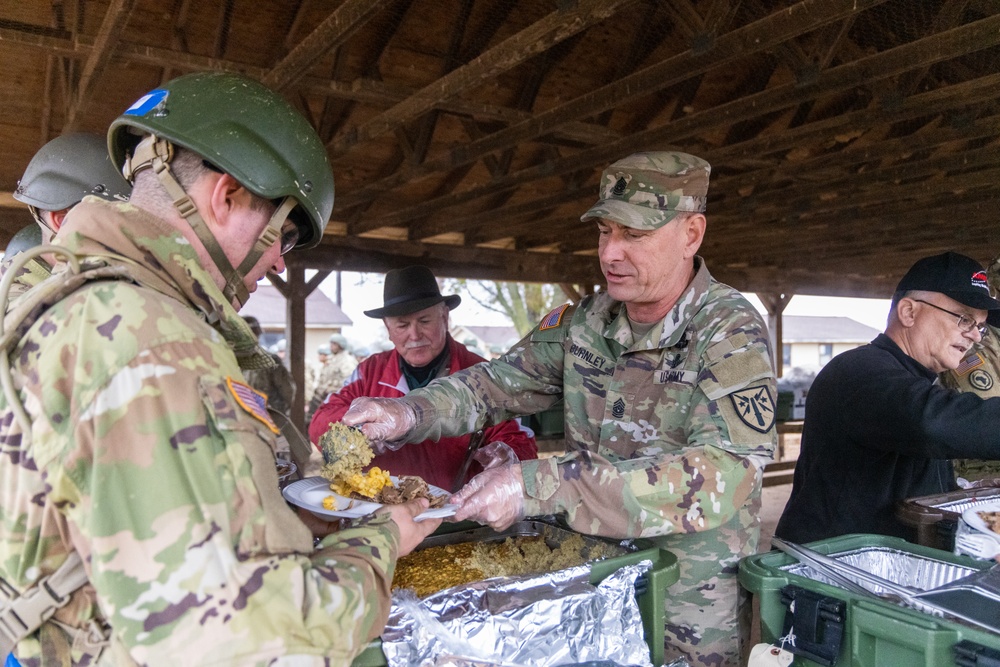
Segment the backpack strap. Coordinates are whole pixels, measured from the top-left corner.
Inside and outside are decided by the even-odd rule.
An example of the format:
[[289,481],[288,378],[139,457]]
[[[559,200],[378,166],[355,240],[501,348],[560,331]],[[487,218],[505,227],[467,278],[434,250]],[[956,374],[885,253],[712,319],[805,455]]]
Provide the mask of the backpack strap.
[[20,594],[4,580],[0,577],[0,655],[6,655],[12,652],[17,643],[40,628],[58,609],[69,603],[71,594],[89,581],[82,560],[78,552],[72,551],[69,556],[55,571],[39,580]]
[[[83,264],[78,257],[62,248],[51,246],[40,246],[24,252],[0,282],[0,306],[5,311],[12,276],[26,263],[39,254],[51,251],[68,258],[69,270],[57,272],[27,292],[16,308],[0,321],[0,382],[9,407],[21,422],[24,438],[30,438],[30,422],[11,377],[9,355],[11,350],[35,322],[52,306],[65,298],[87,283],[96,280],[132,280],[126,267],[106,264],[102,262]],[[68,604],[73,593],[89,581],[80,556],[74,549],[57,569],[20,593],[0,577],[0,655],[10,654],[18,642],[36,631],[53,616],[58,609]],[[59,624],[74,640],[74,645],[96,657],[109,642],[110,633],[93,623],[88,628],[75,628]]]

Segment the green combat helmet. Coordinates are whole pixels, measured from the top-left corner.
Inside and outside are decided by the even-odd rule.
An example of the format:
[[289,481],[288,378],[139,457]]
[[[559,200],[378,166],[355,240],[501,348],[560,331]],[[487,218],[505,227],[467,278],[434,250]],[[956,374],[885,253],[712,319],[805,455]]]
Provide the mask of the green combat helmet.
[[41,230],[38,225],[30,224],[21,229],[13,235],[4,251],[4,258],[8,259],[24,251],[42,244],[42,237]]
[[[187,219],[227,281],[223,294],[243,304],[249,296],[241,278],[254,266],[264,252],[277,240],[286,217],[292,220],[300,232],[295,248],[311,247],[319,243],[330,216],[334,200],[334,181],[325,147],[308,121],[277,93],[248,77],[225,73],[194,73],[177,78],[143,96],[110,125],[107,144],[113,161],[131,181],[139,170],[152,167],[181,215]],[[238,268],[234,269],[188,197],[167,167],[172,159],[174,145],[191,150],[219,170],[231,175],[254,195],[277,202],[279,207],[254,247]]]
[[13,194],[14,198],[28,205],[39,224],[46,226],[37,211],[60,211],[72,207],[87,195],[95,195],[111,201],[128,201],[132,188],[109,158],[105,139],[99,135],[80,133],[72,133],[57,137],[48,142],[37,152],[29,163]]

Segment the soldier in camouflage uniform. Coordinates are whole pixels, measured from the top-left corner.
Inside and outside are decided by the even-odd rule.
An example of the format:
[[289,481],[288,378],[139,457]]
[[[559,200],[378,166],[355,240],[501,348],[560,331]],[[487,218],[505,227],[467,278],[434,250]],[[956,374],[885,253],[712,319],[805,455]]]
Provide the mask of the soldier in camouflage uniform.
[[759,540],[762,470],[775,448],[774,407],[776,384],[771,366],[766,328],[759,314],[737,291],[714,280],[697,252],[706,226],[704,213],[710,167],[704,160],[681,152],[636,153],[603,172],[599,202],[581,218],[597,221],[601,264],[609,289],[555,310],[501,358],[441,379],[396,401],[360,398],[342,421],[362,425],[369,436],[387,441],[432,439],[472,431],[489,418],[495,421],[544,410],[563,397],[568,454],[483,472],[452,498],[460,507],[455,519],[469,518],[501,528],[526,515],[559,514],[579,532],[619,538],[646,537],[679,556],[681,575],[665,602],[667,659],[685,657],[694,665],[737,665],[748,635],[750,606],[736,579],[739,559],[756,551]]
[[331,334],[328,346],[320,347],[319,354],[321,361],[321,365],[316,372],[315,384],[309,402],[307,423],[311,421],[316,411],[331,394],[339,391],[344,385],[346,380],[351,377],[358,365],[357,361],[347,348],[346,338],[340,334]]
[[[957,369],[941,373],[941,384],[963,392],[971,392],[985,399],[1000,396],[1000,312],[990,314],[987,320],[991,334],[982,339],[977,346],[970,350]],[[955,459],[954,464],[956,477],[972,481],[1000,479],[1000,460]],[[1000,257],[997,257],[987,270],[988,284],[995,295],[1000,290]]]
[[[248,383],[256,389],[267,396],[268,405],[288,416],[290,412],[295,392],[295,383],[283,362],[277,355],[265,350],[261,350],[272,358],[273,366],[266,368],[246,371],[245,375]],[[250,316],[242,317],[247,323],[258,342],[262,333],[262,328],[257,318]]]
[[19,641],[14,654],[27,667],[55,665],[267,665],[288,657],[297,665],[347,665],[380,630],[387,614],[395,557],[413,548],[438,522],[415,523],[412,518],[427,502],[406,505],[372,516],[351,529],[327,534],[314,550],[313,535],[281,499],[275,469],[276,432],[261,395],[246,384],[241,369],[270,363],[237,310],[267,271],[283,271],[283,252],[319,242],[333,205],[333,181],[323,144],[304,118],[277,94],[246,77],[217,73],[184,75],[143,97],[112,124],[108,137],[113,157],[136,182],[132,202],[112,204],[89,196],[69,213],[56,242],[81,261],[79,268],[61,265],[8,316],[3,344],[13,366],[0,401],[0,577],[27,599],[46,590],[37,584],[77,552],[82,558],[87,581],[51,619]]
[[[21,249],[50,243],[69,210],[89,194],[111,201],[127,201],[132,188],[110,161],[105,138],[100,135],[73,133],[57,137],[44,145],[33,157],[26,169],[13,195],[18,201],[27,204],[40,232],[37,236],[31,234],[30,242]],[[51,258],[40,256],[28,261],[13,280],[8,303],[12,305],[29,289],[49,276],[51,272]],[[6,273],[15,253],[5,253],[4,261],[0,268],[0,276]]]

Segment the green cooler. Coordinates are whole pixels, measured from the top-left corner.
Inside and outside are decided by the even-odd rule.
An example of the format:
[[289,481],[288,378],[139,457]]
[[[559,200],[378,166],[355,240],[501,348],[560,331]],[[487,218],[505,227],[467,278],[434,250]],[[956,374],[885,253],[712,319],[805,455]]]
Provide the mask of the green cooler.
[[[778,645],[791,632],[795,637],[795,666],[886,667],[1000,667],[1000,633],[956,619],[916,610],[835,586],[820,574],[780,551],[749,556],[740,562],[739,582],[759,600],[761,641]],[[893,582],[919,590],[934,589],[989,569],[994,563],[974,559],[888,537],[873,535],[848,535],[803,545],[813,550]],[[975,595],[973,603],[986,609],[982,612],[1000,627],[1000,603]]]

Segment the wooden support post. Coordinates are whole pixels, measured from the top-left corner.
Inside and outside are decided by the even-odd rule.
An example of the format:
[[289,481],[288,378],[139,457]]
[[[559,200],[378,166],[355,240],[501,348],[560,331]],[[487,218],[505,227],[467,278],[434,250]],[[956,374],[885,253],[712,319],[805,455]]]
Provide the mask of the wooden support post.
[[768,322],[769,336],[772,353],[772,359],[776,377],[781,377],[783,373],[783,354],[782,313],[793,295],[781,293],[757,293],[768,313]]
[[305,362],[306,358],[305,339],[306,299],[330,274],[328,270],[316,272],[308,282],[305,279],[305,265],[296,263],[286,265],[287,281],[274,274],[267,274],[268,279],[286,299],[285,337],[287,342],[286,353],[287,357],[286,364],[289,368],[295,387],[290,416],[293,422],[303,433],[307,433],[305,421],[306,396],[305,377]]
[[284,294],[286,298],[285,336],[288,343],[287,349],[290,371],[296,387],[290,415],[293,422],[302,432],[306,434],[305,413],[305,301],[308,294],[305,281],[304,270],[301,266],[289,266],[287,270],[287,290]]

